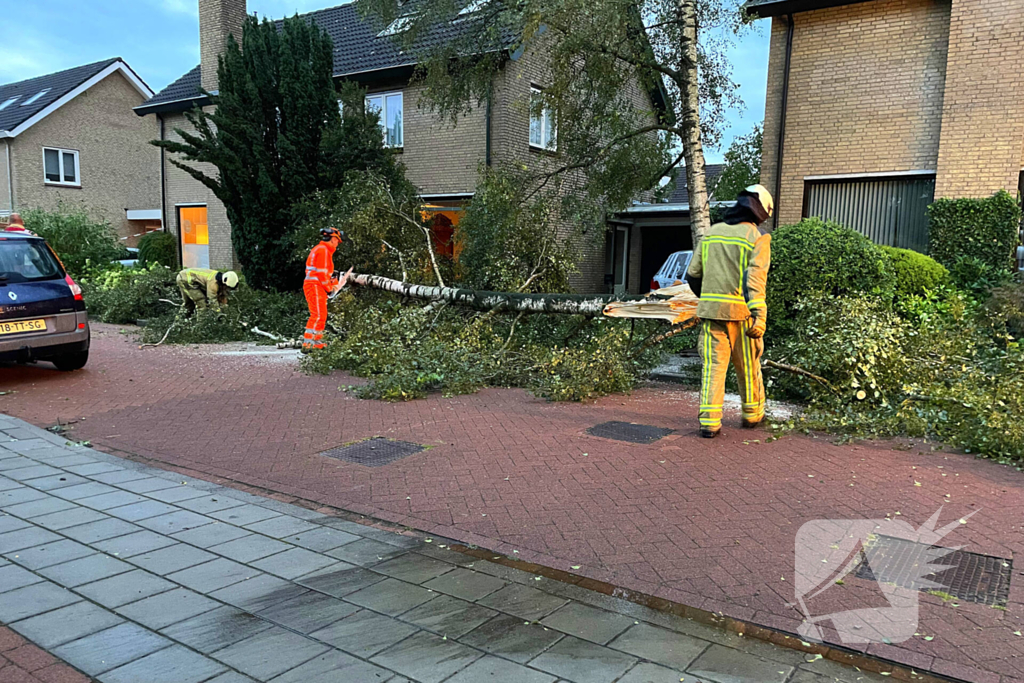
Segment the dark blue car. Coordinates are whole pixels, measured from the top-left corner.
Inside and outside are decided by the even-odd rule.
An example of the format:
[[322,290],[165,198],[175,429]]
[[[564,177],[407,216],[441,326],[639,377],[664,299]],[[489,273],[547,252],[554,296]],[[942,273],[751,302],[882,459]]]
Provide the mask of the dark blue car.
[[52,362],[58,369],[67,371],[81,369],[88,361],[90,334],[85,305],[80,288],[65,271],[61,262],[43,239],[28,231],[0,231],[0,361],[30,362],[40,360]]

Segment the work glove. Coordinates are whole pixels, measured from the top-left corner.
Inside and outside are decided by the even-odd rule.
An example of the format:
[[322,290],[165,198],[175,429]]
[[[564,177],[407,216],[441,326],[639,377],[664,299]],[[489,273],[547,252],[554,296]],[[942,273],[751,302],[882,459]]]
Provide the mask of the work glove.
[[761,339],[765,333],[766,327],[766,319],[762,316],[754,316],[751,318],[752,322],[746,333],[747,336],[752,339]]

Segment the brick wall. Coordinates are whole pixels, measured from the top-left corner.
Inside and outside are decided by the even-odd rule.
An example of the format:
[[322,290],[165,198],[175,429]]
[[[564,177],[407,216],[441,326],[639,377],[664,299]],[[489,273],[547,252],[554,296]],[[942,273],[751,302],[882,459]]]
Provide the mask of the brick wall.
[[[159,150],[149,143],[159,136],[155,119],[137,117],[131,110],[146,99],[119,73],[113,73],[10,141],[14,182],[14,203],[17,210],[33,208],[55,209],[60,201],[83,207],[90,214],[110,221],[123,237],[142,229],[126,220],[125,209],[155,209],[160,207]],[[81,188],[46,185],[43,180],[43,146],[79,151]]]
[[218,87],[217,74],[218,56],[225,52],[229,35],[233,35],[237,41],[241,41],[243,24],[246,14],[246,0],[199,0],[201,79],[202,86],[208,91],[216,91]]

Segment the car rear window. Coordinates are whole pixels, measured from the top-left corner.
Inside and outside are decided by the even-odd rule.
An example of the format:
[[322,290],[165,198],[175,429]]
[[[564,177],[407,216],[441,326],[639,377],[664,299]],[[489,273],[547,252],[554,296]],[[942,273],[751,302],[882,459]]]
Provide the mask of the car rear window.
[[46,245],[42,240],[32,239],[6,239],[0,238],[0,278],[11,283],[59,279],[63,277],[59,264]]

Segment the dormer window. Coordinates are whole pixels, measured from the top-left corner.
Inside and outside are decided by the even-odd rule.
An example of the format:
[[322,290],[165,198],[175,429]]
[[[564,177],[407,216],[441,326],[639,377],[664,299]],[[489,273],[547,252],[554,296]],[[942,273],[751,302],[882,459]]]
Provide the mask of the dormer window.
[[20,106],[26,106],[30,105],[34,103],[49,92],[51,90],[48,88],[40,91],[23,102],[22,102]]
[[0,112],[16,102],[19,98],[19,96],[15,96],[6,100],[0,104]]

